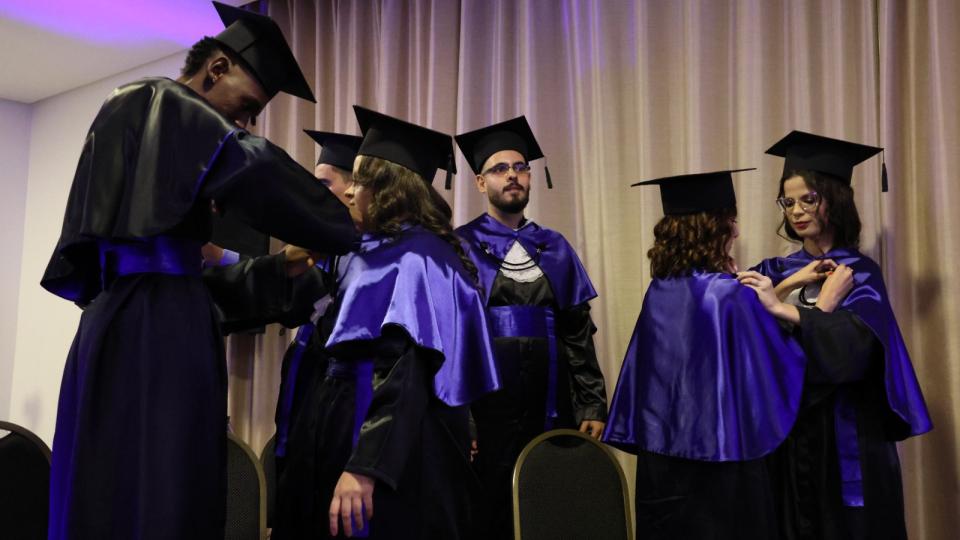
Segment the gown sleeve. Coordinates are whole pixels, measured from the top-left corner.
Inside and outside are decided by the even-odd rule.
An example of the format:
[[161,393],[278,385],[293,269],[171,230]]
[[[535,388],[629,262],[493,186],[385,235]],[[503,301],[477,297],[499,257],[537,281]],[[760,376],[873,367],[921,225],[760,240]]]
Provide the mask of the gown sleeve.
[[325,187],[316,181],[315,177],[291,158],[282,150],[264,139],[238,132],[224,141],[201,180],[200,196],[215,200],[218,210],[225,214],[230,214],[259,231],[293,244],[328,254],[343,254],[349,250],[357,236],[347,208]]
[[571,383],[571,395],[576,424],[586,420],[596,420],[605,421],[607,417],[607,404],[604,378],[598,363],[593,338],[596,328],[590,315],[590,306],[586,303],[558,311],[558,338],[561,344],[560,351],[569,368]]
[[392,489],[396,489],[410,455],[419,442],[422,423],[432,395],[433,374],[438,366],[436,355],[414,345],[404,333],[397,331],[383,336],[375,342],[373,389],[372,401],[359,435],[358,441],[346,466],[345,471],[373,477],[387,485]]
[[824,312],[817,308],[800,309],[799,340],[809,360],[807,371],[807,382],[814,384],[839,384],[857,381],[864,379],[870,367],[870,359],[883,357],[877,353],[881,345],[868,326],[856,315],[849,311],[839,310],[832,312]]
[[278,322],[290,328],[307,323],[313,311],[313,303],[328,292],[322,271],[314,266],[299,277],[289,278],[286,274],[284,253],[277,254],[247,259],[231,265],[211,267],[204,270],[203,279],[214,301],[221,312],[224,331],[233,332],[257,327]]
[[265,139],[240,130],[188,87],[167,79],[145,79],[116,89],[103,105],[87,135],[70,190],[61,233],[40,284],[53,293],[82,305],[88,303],[103,290],[98,246],[101,241],[126,242],[175,232],[199,210],[209,211],[211,198],[221,212],[233,214],[241,221],[263,233],[306,248],[330,254],[344,254],[352,247],[356,236],[347,208],[326,188],[280,148]]

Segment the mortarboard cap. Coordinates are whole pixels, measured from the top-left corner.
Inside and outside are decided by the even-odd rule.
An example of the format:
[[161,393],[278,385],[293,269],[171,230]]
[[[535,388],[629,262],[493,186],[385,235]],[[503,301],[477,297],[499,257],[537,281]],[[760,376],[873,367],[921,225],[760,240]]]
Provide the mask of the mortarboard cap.
[[664,215],[680,215],[736,206],[736,200],[732,178],[732,173],[754,170],[754,168],[740,169],[674,176],[644,181],[633,184],[630,186],[651,185],[659,185]]
[[214,1],[213,3],[226,29],[213,38],[218,42],[232,51],[242,59],[245,65],[271,98],[281,91],[315,103],[315,98],[294,56],[277,24],[269,17]]
[[355,158],[364,138],[358,136],[309,130],[303,130],[322,148],[316,165],[328,164],[348,171],[352,171]]
[[828,175],[849,185],[851,181],[853,167],[882,151],[882,148],[869,146],[799,131],[792,131],[768,149],[765,153],[785,158],[784,175],[797,170],[811,170]]
[[500,151],[507,150],[513,150],[519,152],[528,162],[544,157],[543,153],[531,130],[529,125],[524,116],[516,118],[455,136],[455,140],[467,159],[473,171],[479,175],[482,171],[483,165],[489,157]]
[[431,183],[438,169],[447,170],[448,185],[450,175],[457,173],[453,159],[453,142],[449,135],[398,119],[354,104],[355,114],[364,137],[357,154],[381,158],[407,168],[419,174],[427,183]]
[[[481,174],[485,162],[495,153],[505,150],[513,150],[519,152],[527,162],[545,157],[525,117],[519,117],[455,136],[456,141],[475,174]],[[548,168],[546,172],[548,187],[553,188]]]

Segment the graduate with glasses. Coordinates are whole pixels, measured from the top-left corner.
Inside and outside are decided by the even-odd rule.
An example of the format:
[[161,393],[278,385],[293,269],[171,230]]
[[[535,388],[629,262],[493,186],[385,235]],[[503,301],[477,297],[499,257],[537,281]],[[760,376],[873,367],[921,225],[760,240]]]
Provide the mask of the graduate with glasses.
[[484,487],[485,512],[482,521],[484,538],[512,538],[511,485],[514,464],[524,446],[542,432],[556,428],[574,428],[599,438],[606,418],[606,397],[603,375],[599,367],[592,337],[597,330],[590,316],[589,301],[597,295],[575,251],[561,234],[525,218],[531,184],[530,161],[544,156],[525,118],[520,117],[456,136],[456,140],[475,174],[477,189],[488,197],[487,212],[456,231],[463,239],[478,270],[495,341],[497,362],[504,382],[503,390],[478,401],[472,408],[478,431],[478,453],[475,462]]
[[879,264],[859,251],[861,226],[850,183],[854,167],[883,149],[794,130],[766,152],[785,158],[777,202],[783,212],[782,228],[790,239],[801,243],[800,249],[788,255],[764,260],[750,272],[741,273],[740,281],[755,289],[769,312],[793,325],[793,331],[809,359],[800,414],[788,439],[768,458],[782,538],[851,539],[906,539],[901,474],[895,442],[933,429],[910,359],[891,307]]

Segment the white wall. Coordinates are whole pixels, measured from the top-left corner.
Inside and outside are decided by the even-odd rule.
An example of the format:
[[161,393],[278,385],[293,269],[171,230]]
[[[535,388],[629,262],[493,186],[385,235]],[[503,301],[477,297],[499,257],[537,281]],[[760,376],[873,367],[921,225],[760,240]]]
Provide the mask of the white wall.
[[0,419],[9,419],[15,348],[15,339],[17,324],[17,304],[20,280],[20,255],[23,243],[24,210],[27,187],[31,106],[12,101],[0,100],[0,180],[0,252],[5,260],[0,266]]
[[[186,54],[182,52],[166,58],[33,104],[30,128],[27,182],[23,219],[22,255],[19,268],[16,334],[8,414],[9,419],[31,429],[47,442],[52,443],[59,389],[64,363],[79,321],[80,311],[76,306],[43,290],[39,282],[58,238],[70,185],[87,130],[105,98],[113,88],[144,76],[164,76],[175,78]],[[3,200],[0,210],[8,203]]]

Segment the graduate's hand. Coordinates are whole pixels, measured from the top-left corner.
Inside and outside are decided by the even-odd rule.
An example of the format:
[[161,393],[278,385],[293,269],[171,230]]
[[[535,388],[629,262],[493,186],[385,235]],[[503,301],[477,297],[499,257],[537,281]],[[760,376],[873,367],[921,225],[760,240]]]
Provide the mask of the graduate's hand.
[[754,271],[744,271],[737,273],[737,279],[741,284],[754,290],[764,308],[771,312],[781,301],[774,291],[771,279],[766,276]]
[[373,495],[375,480],[367,476],[347,472],[343,472],[336,485],[329,509],[329,529],[331,536],[337,536],[339,532],[339,523],[343,523],[343,532],[348,537],[353,536],[353,524],[364,524],[364,518],[369,521],[373,516]]
[[472,463],[475,459],[478,453],[479,453],[478,442],[476,439],[472,439],[470,448],[469,453],[469,461]]
[[824,282],[822,286],[816,302],[816,307],[825,312],[832,312],[841,304],[853,287],[854,283],[853,274],[853,270],[848,266],[841,264],[835,268],[831,274]]
[[804,286],[808,284],[821,281],[827,278],[834,269],[838,266],[836,262],[831,259],[813,260],[797,272],[792,275],[793,281],[797,286]]
[[314,265],[317,261],[318,253],[306,249],[289,244],[284,247],[283,252],[285,256],[285,265],[287,276],[292,278],[301,275]]
[[205,266],[218,266],[224,254],[224,249],[221,247],[211,242],[202,245],[201,252]]
[[606,424],[602,421],[596,420],[583,420],[579,427],[579,431],[587,434],[596,439],[599,439]]
[[812,261],[777,285],[775,289],[778,297],[781,301],[786,299],[786,298],[792,290],[803,287],[809,284],[821,281],[827,278],[838,265],[831,259],[825,259]]
[[795,324],[799,322],[799,313],[796,307],[782,302],[775,291],[770,278],[754,271],[745,271],[737,274],[738,281],[743,285],[753,289],[756,293],[760,302],[767,311],[775,317]]

